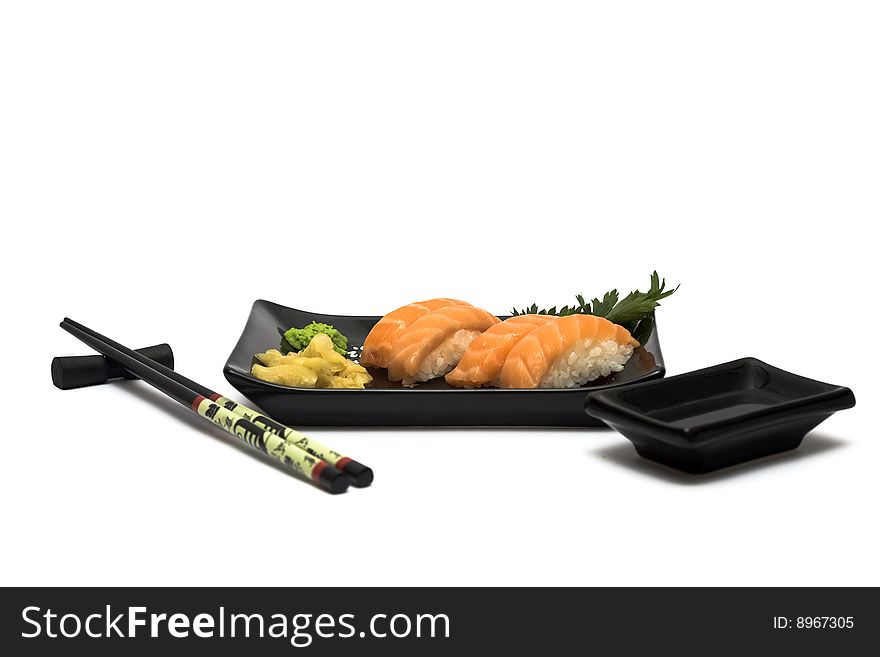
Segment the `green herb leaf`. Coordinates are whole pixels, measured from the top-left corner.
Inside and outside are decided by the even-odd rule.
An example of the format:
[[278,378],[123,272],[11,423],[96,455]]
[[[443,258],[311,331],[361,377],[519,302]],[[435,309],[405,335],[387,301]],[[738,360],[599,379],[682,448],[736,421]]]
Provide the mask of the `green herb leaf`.
[[564,306],[557,311],[556,306],[539,310],[536,303],[521,309],[511,309],[511,316],[531,314],[566,316],[576,314],[593,315],[603,317],[615,323],[627,326],[631,326],[652,314],[655,308],[659,306],[659,301],[673,294],[679,286],[666,291],[665,279],[661,279],[655,270],[651,276],[651,284],[648,292],[633,291],[621,300],[616,289],[606,293],[601,300],[595,298],[588,303],[582,294],[576,295],[577,306]]
[[639,321],[652,312],[659,305],[659,301],[673,294],[679,286],[669,290],[665,290],[665,279],[661,281],[656,271],[651,275],[651,286],[647,294],[636,290],[632,292],[618,302],[602,316],[615,323],[622,324]]

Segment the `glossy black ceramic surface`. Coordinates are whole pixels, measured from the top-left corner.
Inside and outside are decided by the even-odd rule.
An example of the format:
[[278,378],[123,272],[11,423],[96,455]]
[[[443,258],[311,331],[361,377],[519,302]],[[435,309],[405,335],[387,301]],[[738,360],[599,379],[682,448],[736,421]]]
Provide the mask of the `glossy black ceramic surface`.
[[590,396],[587,409],[591,415],[604,421],[631,441],[641,456],[690,473],[703,473],[798,447],[806,434],[836,411],[854,406],[855,400],[852,390],[802,377],[779,369],[753,358],[739,360],[658,381],[599,392]]
[[653,317],[633,332],[642,344],[621,372],[582,388],[566,390],[544,389],[529,390],[461,389],[450,387],[441,379],[410,388],[387,380],[383,370],[370,368],[374,381],[365,390],[292,388],[261,381],[250,374],[254,354],[279,346],[281,335],[291,326],[303,326],[313,321],[331,324],[348,337],[355,356],[369,331],[380,316],[338,316],[302,311],[259,299],[254,304],[242,334],[224,368],[224,375],[233,386],[279,422],[301,426],[602,426],[602,422],[584,413],[585,401],[595,391],[662,377],[665,371]]

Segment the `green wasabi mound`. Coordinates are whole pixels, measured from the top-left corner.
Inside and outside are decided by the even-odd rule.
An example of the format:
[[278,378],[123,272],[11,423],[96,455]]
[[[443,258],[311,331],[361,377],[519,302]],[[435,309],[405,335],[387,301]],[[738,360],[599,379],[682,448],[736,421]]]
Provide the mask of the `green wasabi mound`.
[[346,357],[348,353],[348,338],[331,325],[321,323],[313,322],[301,328],[292,327],[284,333],[281,347],[283,351],[301,351],[309,345],[313,337],[318,334],[325,334],[330,337],[334,351]]

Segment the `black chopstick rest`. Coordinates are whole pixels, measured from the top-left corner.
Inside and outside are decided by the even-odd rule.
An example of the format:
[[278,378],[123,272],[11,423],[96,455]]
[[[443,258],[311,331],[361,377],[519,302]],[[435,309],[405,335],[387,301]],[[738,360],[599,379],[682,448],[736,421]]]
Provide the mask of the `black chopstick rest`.
[[[51,366],[52,380],[54,385],[60,389],[66,390],[101,384],[113,379],[123,378],[132,379],[138,378],[120,366],[117,362],[102,355],[91,355],[87,356],[65,356],[53,358]],[[174,368],[174,359],[172,349],[167,343],[163,343],[135,350],[141,354],[169,368]]]

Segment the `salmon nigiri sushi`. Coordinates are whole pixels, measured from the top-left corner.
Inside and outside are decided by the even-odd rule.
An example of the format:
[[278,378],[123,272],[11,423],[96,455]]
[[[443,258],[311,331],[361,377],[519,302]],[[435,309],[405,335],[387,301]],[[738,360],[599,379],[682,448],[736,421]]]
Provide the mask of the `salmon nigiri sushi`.
[[388,369],[389,380],[400,381],[406,386],[443,376],[456,366],[467,348],[483,331],[499,323],[499,319],[482,309],[471,306],[449,306],[423,315],[411,323],[392,345]]
[[486,385],[497,385],[502,368],[509,353],[518,342],[538,327],[555,320],[559,317],[546,315],[526,314],[512,317],[489,328],[475,339],[467,349],[456,367],[446,375],[446,382],[455,387],[478,387]]
[[407,326],[420,317],[430,312],[449,306],[471,306],[467,302],[446,298],[437,298],[406,305],[387,314],[377,322],[366,337],[359,361],[363,366],[387,367],[390,358],[392,345],[401,334],[406,330]]
[[621,370],[639,344],[626,329],[603,318],[589,315],[570,315],[545,324],[535,329],[519,341],[510,351],[501,370],[500,388],[572,388]]

